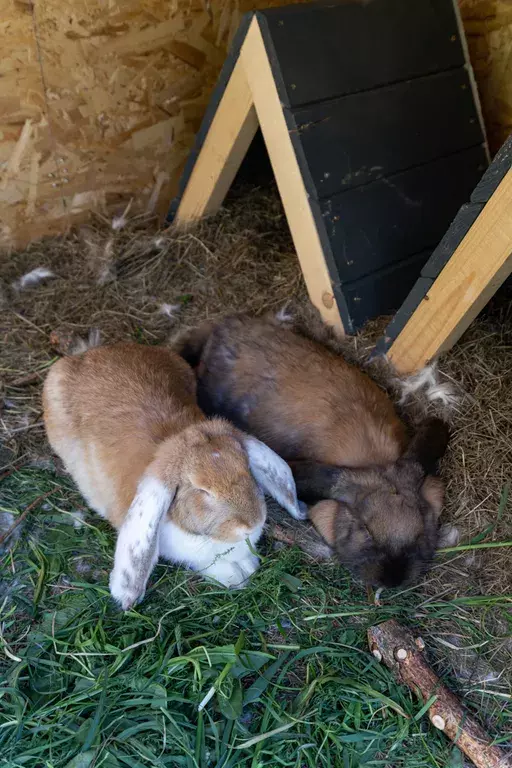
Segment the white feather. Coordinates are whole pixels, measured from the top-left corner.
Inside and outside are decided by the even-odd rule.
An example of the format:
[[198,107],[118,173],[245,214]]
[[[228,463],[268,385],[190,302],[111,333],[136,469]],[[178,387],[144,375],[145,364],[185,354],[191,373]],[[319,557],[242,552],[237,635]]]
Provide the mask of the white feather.
[[284,324],[289,323],[293,321],[293,317],[292,313],[288,311],[286,304],[285,306],[278,311],[275,316],[277,321]]
[[133,201],[133,197],[129,202],[124,211],[120,216],[115,216],[112,220],[111,228],[115,231],[119,231],[125,227],[128,221],[127,216],[131,207]]
[[101,334],[99,328],[91,328],[88,335],[88,339],[86,340],[80,337],[74,339],[69,351],[69,354],[73,356],[79,355],[84,353],[90,349],[101,346]]
[[159,314],[162,314],[173,320],[174,320],[182,308],[182,304],[174,304],[162,303],[159,308]]
[[449,547],[453,547],[457,546],[460,540],[460,532],[458,527],[446,524],[441,527],[439,534],[438,547],[441,549]]
[[49,269],[45,267],[38,267],[23,275],[17,280],[13,282],[12,287],[16,290],[22,290],[36,285],[44,280],[56,277],[56,275]]
[[77,510],[72,513],[73,525],[74,529],[79,529],[83,527],[84,525],[85,517],[84,513],[78,510]]

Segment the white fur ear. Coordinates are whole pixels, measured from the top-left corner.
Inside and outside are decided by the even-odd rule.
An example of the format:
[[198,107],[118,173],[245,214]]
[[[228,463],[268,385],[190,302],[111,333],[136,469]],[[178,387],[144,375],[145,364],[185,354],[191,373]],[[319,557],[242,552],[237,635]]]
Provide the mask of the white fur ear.
[[151,476],[145,476],[140,482],[135,496],[118,533],[113,569],[110,578],[110,591],[115,600],[120,603],[123,610],[127,610],[144,597],[148,579],[158,558],[159,527],[163,517],[168,510],[176,493],[176,489],[170,489],[159,480]]
[[248,436],[244,436],[243,441],[248,457],[250,469],[260,489],[271,496],[296,519],[306,519],[307,511],[298,503],[295,482],[290,468],[287,463],[265,444],[255,438]]

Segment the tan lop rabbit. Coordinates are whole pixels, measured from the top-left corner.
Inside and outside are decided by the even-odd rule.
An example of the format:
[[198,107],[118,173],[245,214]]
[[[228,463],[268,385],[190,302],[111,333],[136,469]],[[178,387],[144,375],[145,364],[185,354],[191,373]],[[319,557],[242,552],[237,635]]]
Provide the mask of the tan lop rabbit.
[[318,503],[308,512],[313,524],[345,565],[367,582],[376,586],[396,586],[412,580],[426,569],[435,552],[438,536],[438,520],[443,501],[443,482],[430,474],[447,447],[448,427],[438,419],[427,420],[409,442],[405,426],[398,417],[389,398],[368,376],[322,345],[271,320],[235,316],[188,333],[176,340],[175,347],[196,370],[198,381],[198,402],[206,413],[227,417],[236,425],[263,440],[292,465],[300,500]]
[[292,474],[286,463],[259,440],[245,435],[222,418],[206,419],[196,403],[196,377],[186,362],[169,350],[126,343],[92,349],[79,356],[63,358],[51,368],[44,386],[44,420],[50,444],[65,464],[90,506],[119,530],[110,585],[112,595],[125,610],[143,597],[149,576],[159,556],[185,565],[229,587],[241,586],[258,567],[258,560],[246,541],[256,544],[266,519],[265,491],[272,496],[295,518],[304,518],[298,504]]

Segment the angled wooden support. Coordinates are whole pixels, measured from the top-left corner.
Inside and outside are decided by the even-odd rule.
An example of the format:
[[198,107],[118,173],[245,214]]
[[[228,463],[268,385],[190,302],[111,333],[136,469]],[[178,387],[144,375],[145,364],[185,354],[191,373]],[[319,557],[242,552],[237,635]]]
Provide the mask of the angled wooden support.
[[202,151],[195,164],[186,189],[182,198],[175,221],[177,226],[184,226],[198,219],[216,212],[222,204],[258,128],[258,121],[251,91],[246,76],[243,62],[240,57],[234,68],[216,112],[203,145]]
[[414,372],[451,347],[461,336],[503,282],[512,272],[512,168],[510,168],[478,216],[389,349],[388,355],[398,371],[405,373]]
[[294,148],[289,139],[289,132],[257,19],[253,19],[241,55],[253,96],[257,114],[264,136],[269,156],[304,278],[311,301],[319,310],[325,321],[343,333],[343,328],[322,246],[310,203]]
[[344,332],[322,247],[301,173],[293,147],[289,140],[289,132],[257,17],[253,16],[236,62],[181,200],[174,221],[176,227],[184,227],[204,216],[213,214],[219,209],[239,168],[259,125],[262,129],[270,159],[310,298],[328,324]]
[[180,192],[171,205],[168,220],[182,228],[204,216],[214,214],[221,205],[259,125],[262,133],[309,295],[327,323],[342,332],[353,332],[371,318],[396,311],[462,202],[467,199],[487,164],[485,137],[454,0],[416,0],[412,11],[410,0],[374,0],[369,4],[353,0],[321,0],[254,12],[244,17],[220,76],[182,178]]

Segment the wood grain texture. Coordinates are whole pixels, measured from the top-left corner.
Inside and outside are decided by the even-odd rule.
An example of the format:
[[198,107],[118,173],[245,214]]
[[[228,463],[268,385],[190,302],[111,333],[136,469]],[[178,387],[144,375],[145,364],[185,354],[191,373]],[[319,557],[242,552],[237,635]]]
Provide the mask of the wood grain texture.
[[232,72],[214,115],[199,155],[196,161],[181,200],[174,222],[177,227],[182,227],[204,216],[208,216],[218,210],[226,195],[258,128],[258,120],[243,65],[239,58]]
[[343,328],[338,308],[334,299],[333,288],[316,223],[293,146],[289,139],[288,129],[258,19],[257,14],[251,24],[241,51],[240,58],[244,65],[259,122],[261,126],[280,195],[311,301],[319,310],[325,321],[342,332]]
[[454,344],[498,288],[512,271],[512,169],[510,169],[412,316],[389,350],[389,357],[400,372],[408,373],[417,370]]
[[[35,0],[31,2],[0,1],[0,34],[3,48],[0,64],[0,179],[8,181],[0,191],[0,248],[8,250],[46,235],[65,231],[70,225],[82,222],[94,210],[110,215],[121,212],[133,197],[132,212],[143,212],[156,197],[156,211],[164,214],[174,193],[230,42],[246,10],[287,4],[287,0],[112,0],[107,4],[101,0]],[[510,47],[512,40],[512,12],[509,0],[459,0],[492,147],[496,150],[512,130],[512,85]],[[29,134],[25,120],[31,120]]]
[[368,640],[371,652],[389,668],[399,682],[408,686],[415,695],[419,696],[421,705],[433,700],[427,711],[431,724],[442,731],[474,764],[478,768],[512,768],[512,759],[499,747],[492,744],[492,738],[463,706],[457,698],[434,672],[427,662],[422,651],[425,646],[424,640],[416,637],[393,619],[368,629]]
[[211,93],[243,14],[255,8],[287,4],[290,0],[115,0],[34,0],[30,2],[0,1],[0,38],[3,44],[0,65],[0,249],[8,251],[45,235],[61,233],[89,218],[91,211],[97,211],[108,217],[121,213],[132,199],[131,214],[154,212],[165,216],[210,99]]
[[496,152],[512,132],[512,58],[510,54],[512,43],[512,3],[508,0],[458,0],[468,46],[470,59],[474,70],[480,96],[492,154]]

